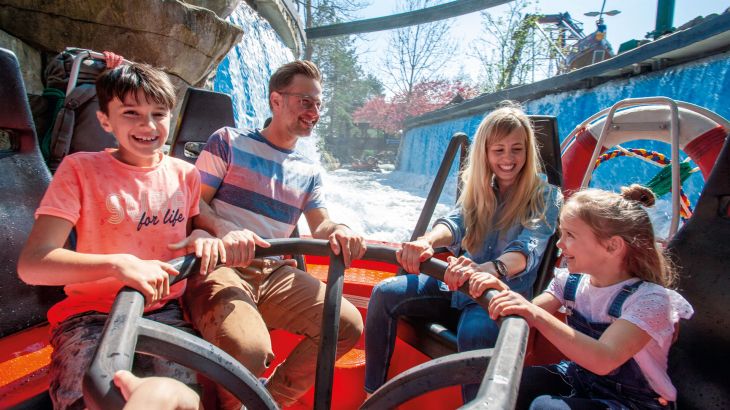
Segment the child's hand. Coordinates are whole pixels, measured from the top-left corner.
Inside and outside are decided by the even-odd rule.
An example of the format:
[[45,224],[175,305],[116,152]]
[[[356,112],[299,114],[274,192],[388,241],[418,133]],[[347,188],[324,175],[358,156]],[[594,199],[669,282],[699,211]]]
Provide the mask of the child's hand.
[[153,377],[139,378],[125,370],[120,370],[115,373],[113,380],[127,402],[124,409],[131,410],[155,408],[160,409],[191,410],[203,409],[198,394],[184,384],[174,379],[167,377]]
[[256,246],[267,248],[271,246],[268,242],[253,232],[247,229],[240,230],[232,230],[223,236],[222,240],[226,250],[227,259],[226,266],[233,267],[247,267],[255,257],[255,250]]
[[103,51],[102,54],[104,54],[105,60],[105,64],[107,69],[112,69],[120,65],[124,62],[124,58],[121,56],[109,51]]
[[195,229],[187,238],[180,242],[168,245],[168,248],[172,250],[185,249],[185,253],[195,253],[197,257],[201,259],[200,274],[204,275],[213,271],[219,262],[226,263],[226,252],[224,244],[222,240],[212,236],[205,231],[200,229]]
[[113,276],[125,284],[139,291],[144,295],[147,307],[169,295],[169,275],[177,275],[180,273],[171,265],[164,262],[153,260],[142,260],[133,255],[125,254],[118,255],[114,263]]
[[502,291],[509,290],[509,287],[490,273],[478,271],[471,274],[469,281],[469,293],[474,298],[478,298],[488,289],[494,289]]
[[444,274],[444,282],[448,285],[449,290],[454,291],[458,290],[463,284],[467,282],[474,273],[478,271],[479,265],[475,263],[470,259],[463,256],[457,257],[450,256],[448,259],[448,266]]
[[403,268],[407,272],[414,274],[420,273],[419,272],[420,263],[425,261],[432,257],[434,253],[434,250],[428,241],[424,239],[416,239],[418,240],[403,243],[400,250],[396,251],[396,258],[398,262]]
[[489,312],[490,316],[493,320],[497,320],[501,316],[517,315],[522,317],[532,326],[537,316],[538,311],[538,307],[525,299],[522,295],[512,291],[502,291],[499,295],[495,296],[491,301],[489,305]]

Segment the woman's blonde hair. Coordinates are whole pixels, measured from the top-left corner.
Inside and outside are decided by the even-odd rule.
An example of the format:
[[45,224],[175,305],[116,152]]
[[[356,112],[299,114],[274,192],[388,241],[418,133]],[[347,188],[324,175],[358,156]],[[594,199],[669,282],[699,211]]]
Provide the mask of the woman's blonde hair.
[[628,247],[622,267],[629,273],[644,280],[659,284],[665,287],[671,287],[676,281],[675,269],[660,245],[656,243],[652,223],[644,206],[652,206],[655,201],[654,195],[649,189],[637,184],[622,188],[621,194],[594,189],[580,191],[571,196],[562,209],[561,218],[576,217],[588,225],[596,237],[601,241],[605,241],[615,236],[621,237]]
[[[489,231],[496,229],[502,232],[518,222],[525,226],[529,226],[540,219],[544,219],[545,203],[542,193],[543,181],[538,174],[543,171],[533,129],[529,119],[519,107],[510,103],[490,113],[481,123],[478,128],[471,146],[468,160],[462,175],[463,190],[458,200],[463,212],[466,230],[462,246],[471,253],[476,251]],[[501,141],[514,131],[522,128],[526,137],[525,145],[526,161],[514,185],[503,195],[500,206],[492,186],[495,174],[489,163],[487,151],[490,146]]]

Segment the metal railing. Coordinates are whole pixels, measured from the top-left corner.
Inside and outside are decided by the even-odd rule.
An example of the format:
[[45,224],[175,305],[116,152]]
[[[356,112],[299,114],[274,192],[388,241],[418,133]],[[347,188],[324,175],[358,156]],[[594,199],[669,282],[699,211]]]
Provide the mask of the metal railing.
[[721,116],[711,111],[693,104],[664,97],[629,98],[618,102],[612,106],[596,113],[578,125],[561,144],[561,152],[563,153],[575,142],[578,131],[592,123],[605,115],[604,123],[600,135],[596,137],[597,142],[581,182],[580,189],[584,189],[589,185],[596,162],[606,141],[614,128],[614,117],[619,109],[638,106],[655,105],[667,106],[670,111],[669,127],[671,151],[671,170],[672,214],[668,237],[672,238],[677,231],[680,217],[680,172],[679,149],[679,107],[703,115],[728,130],[730,130],[730,122]]

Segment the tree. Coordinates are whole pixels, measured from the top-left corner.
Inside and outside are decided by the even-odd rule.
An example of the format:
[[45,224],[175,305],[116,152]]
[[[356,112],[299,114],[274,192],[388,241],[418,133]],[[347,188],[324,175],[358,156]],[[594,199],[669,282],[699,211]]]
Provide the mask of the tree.
[[548,45],[542,37],[535,37],[534,32],[539,16],[526,11],[530,4],[529,0],[518,0],[509,4],[509,10],[503,15],[497,16],[488,12],[482,12],[483,24],[486,35],[476,41],[475,54],[481,61],[484,68],[482,83],[483,92],[492,92],[518,85],[527,83],[530,76],[534,74],[548,55]]
[[415,84],[409,94],[406,90],[396,94],[388,101],[383,95],[374,97],[353,113],[353,119],[357,122],[367,122],[373,128],[394,136],[399,134],[403,130],[405,121],[409,118],[419,116],[431,111],[441,108],[451,102],[475,97],[478,93],[477,89],[459,81],[453,81],[438,80]]
[[[305,28],[309,28],[321,25],[332,24],[353,19],[353,13],[365,7],[368,3],[364,1],[354,0],[296,0],[297,7],[303,12]],[[312,42],[306,41],[303,59],[307,60],[311,60],[313,55],[314,46]]]
[[[350,36],[341,36],[313,40],[308,42],[309,56],[305,55],[318,65],[322,73],[323,81],[325,107],[320,117],[318,132],[323,138],[320,148],[331,152],[342,159],[348,159],[352,154],[347,139],[359,136],[360,131],[355,128],[350,114],[370,98],[383,92],[382,84],[373,76],[366,76],[359,64],[353,40]],[[363,1],[351,0],[303,0],[301,3],[305,9],[305,18],[307,27],[330,24],[352,19],[351,13],[364,6]]]
[[374,96],[382,93],[383,88],[380,82],[372,76],[365,76],[358,62],[351,39],[347,37],[338,37],[318,40],[313,50],[312,60],[319,66],[323,76],[325,109],[321,116],[318,133],[323,136],[327,149],[342,159],[348,159],[352,154],[351,150],[346,148],[350,145],[348,139],[358,137],[360,133],[353,125],[352,114],[355,109]]
[[[401,95],[408,99],[413,91],[416,84],[425,83],[439,79],[438,73],[446,64],[454,47],[453,43],[448,36],[450,25],[449,20],[440,21],[413,26],[398,29],[392,32],[385,60],[386,75],[390,80],[387,85],[392,93]],[[404,7],[402,2],[399,12],[412,11],[435,5],[438,1],[432,0],[409,0]]]

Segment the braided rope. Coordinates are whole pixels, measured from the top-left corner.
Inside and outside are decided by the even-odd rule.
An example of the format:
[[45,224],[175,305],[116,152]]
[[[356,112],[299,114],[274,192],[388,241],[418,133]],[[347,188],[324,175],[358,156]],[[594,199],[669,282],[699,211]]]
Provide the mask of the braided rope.
[[[659,167],[664,167],[670,164],[671,160],[665,155],[661,153],[641,148],[625,148],[617,146],[618,149],[607,152],[597,158],[594,170],[601,164],[607,161],[618,157],[625,156],[641,158]],[[688,198],[680,186],[680,216],[685,221],[691,217],[693,212]],[[692,172],[696,172],[695,168]]]

